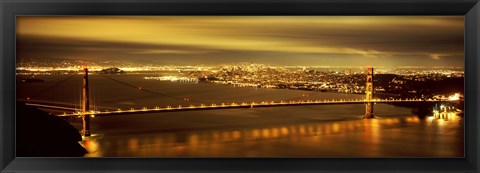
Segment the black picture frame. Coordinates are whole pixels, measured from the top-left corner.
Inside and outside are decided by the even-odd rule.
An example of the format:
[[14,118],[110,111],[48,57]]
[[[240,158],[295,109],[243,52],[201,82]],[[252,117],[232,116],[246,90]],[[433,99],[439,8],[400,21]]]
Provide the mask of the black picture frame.
[[[480,60],[480,5],[479,0],[274,0],[154,0],[1,0],[0,5],[1,16],[0,79],[0,168],[1,172],[111,172],[115,171],[128,172],[209,172],[213,171],[228,172],[296,172],[304,171],[311,172],[420,172],[479,172],[480,163],[479,124],[479,117],[480,96],[478,92],[480,81],[479,74]],[[457,158],[340,158],[336,159],[314,158],[213,158],[205,159],[195,158],[185,159],[133,158],[15,158],[15,17],[20,15],[464,15],[465,21],[465,158]]]

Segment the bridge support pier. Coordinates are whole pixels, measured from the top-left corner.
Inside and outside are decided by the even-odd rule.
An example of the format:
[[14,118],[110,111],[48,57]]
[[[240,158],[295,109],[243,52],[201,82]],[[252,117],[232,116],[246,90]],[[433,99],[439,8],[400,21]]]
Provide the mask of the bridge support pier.
[[89,94],[88,75],[88,68],[84,67],[84,74],[82,90],[82,101],[81,99],[82,105],[82,116],[83,126],[82,135],[85,136],[90,136],[90,115],[85,113],[89,112]]
[[366,106],[366,111],[364,117],[365,118],[374,118],[374,112],[373,114],[374,110],[374,103],[367,103]]
[[367,102],[366,105],[366,111],[364,117],[365,118],[374,118],[374,113],[373,115],[374,109],[374,103],[372,102],[373,98],[374,91],[373,82],[374,69],[370,67],[366,69],[366,89],[365,94],[366,92],[366,98],[365,98]]
[[83,126],[82,135],[88,137],[86,136],[91,136],[90,131],[90,115],[82,115]]

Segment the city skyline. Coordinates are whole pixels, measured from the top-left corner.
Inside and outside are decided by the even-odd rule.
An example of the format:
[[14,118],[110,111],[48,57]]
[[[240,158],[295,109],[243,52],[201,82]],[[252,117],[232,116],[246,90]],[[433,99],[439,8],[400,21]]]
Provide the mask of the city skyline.
[[54,57],[58,58],[94,60],[111,60],[164,65],[207,65],[246,62],[280,65],[382,66],[390,67],[419,65],[463,67],[463,16],[434,17],[426,16],[306,16],[153,16],[144,17],[110,16],[105,17],[89,16],[39,17],[23,16],[17,18],[17,58]]
[[163,158],[230,157],[432,157],[461,157],[465,155],[464,145],[465,99],[469,97],[465,91],[463,16],[433,17],[427,16],[194,16],[21,16],[17,18],[16,46],[17,50],[15,89],[17,126],[16,152],[19,157],[155,157]]

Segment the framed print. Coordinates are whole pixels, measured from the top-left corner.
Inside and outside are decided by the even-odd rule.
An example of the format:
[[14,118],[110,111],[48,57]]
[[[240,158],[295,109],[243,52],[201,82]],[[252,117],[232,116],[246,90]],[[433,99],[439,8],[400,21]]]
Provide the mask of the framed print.
[[46,2],[12,1],[2,2],[2,129],[2,172],[56,171],[265,171],[269,170],[304,171],[427,171],[478,172],[478,81],[479,1],[392,1],[384,2],[320,1],[234,2],[215,1],[202,2],[190,1],[132,1],[92,2],[86,1]]

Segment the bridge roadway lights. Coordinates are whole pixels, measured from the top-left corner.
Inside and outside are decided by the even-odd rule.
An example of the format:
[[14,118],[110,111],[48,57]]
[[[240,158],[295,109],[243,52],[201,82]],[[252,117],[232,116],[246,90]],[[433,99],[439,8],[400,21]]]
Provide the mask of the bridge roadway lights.
[[[372,106],[377,103],[402,102],[440,102],[442,101],[434,100],[429,101],[421,100],[375,100],[377,101],[371,100],[372,101],[363,100],[347,102],[347,101],[342,102],[333,100],[334,101],[330,101],[315,103],[313,102],[301,104],[301,103],[292,101],[288,102],[269,103],[269,102],[263,104],[251,103],[247,103],[240,105],[236,103],[234,104],[225,104],[222,106],[214,104],[211,106],[206,106],[204,107],[192,105],[185,107],[179,106],[178,108],[169,106],[165,108],[155,107],[155,109],[140,109],[136,110],[132,108],[129,110],[124,110],[118,109],[115,111],[107,111],[103,112],[97,111],[91,111],[87,112],[79,111],[69,114],[60,114],[56,115],[65,117],[70,116],[74,116],[79,118],[83,118],[83,114],[88,115],[92,115],[88,118],[93,118],[94,114],[96,114],[100,116],[109,115],[123,114],[131,112],[141,112],[139,111],[148,112],[155,112],[169,110],[167,111],[172,111],[182,109],[192,109],[215,108],[219,108],[217,109],[227,108],[242,107],[246,108],[250,107],[251,108],[259,106],[261,107],[281,105],[301,105],[324,104],[329,104],[333,103],[342,104],[344,103],[349,104],[362,103],[369,107],[369,102]],[[367,108],[364,117],[369,118],[374,118],[373,108],[372,111],[367,110]],[[452,101],[444,100],[444,102],[454,102]],[[439,104],[435,104],[437,108]],[[448,109],[454,109],[453,107]]]

